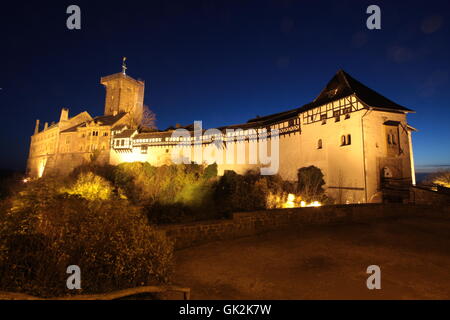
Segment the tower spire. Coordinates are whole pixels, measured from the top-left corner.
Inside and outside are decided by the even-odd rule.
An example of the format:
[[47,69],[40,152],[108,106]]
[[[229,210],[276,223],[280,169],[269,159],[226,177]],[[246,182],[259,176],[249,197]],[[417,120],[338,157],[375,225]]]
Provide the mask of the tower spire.
[[126,63],[126,59],[128,58],[124,57],[123,56],[122,70],[122,74],[125,75],[126,75],[126,69],[127,71]]

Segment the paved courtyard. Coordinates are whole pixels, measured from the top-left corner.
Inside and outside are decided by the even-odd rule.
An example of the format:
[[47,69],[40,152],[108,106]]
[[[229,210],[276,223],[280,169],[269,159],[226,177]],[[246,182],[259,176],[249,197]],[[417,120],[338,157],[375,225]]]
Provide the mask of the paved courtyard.
[[[306,227],[294,231],[284,232],[273,232],[251,237],[213,243],[177,251],[175,283],[192,288],[192,299],[450,299],[450,220],[412,218],[410,219],[388,220],[375,222],[343,225]],[[366,283],[367,275],[366,270],[369,265],[378,265],[381,269],[381,290],[367,290]]]

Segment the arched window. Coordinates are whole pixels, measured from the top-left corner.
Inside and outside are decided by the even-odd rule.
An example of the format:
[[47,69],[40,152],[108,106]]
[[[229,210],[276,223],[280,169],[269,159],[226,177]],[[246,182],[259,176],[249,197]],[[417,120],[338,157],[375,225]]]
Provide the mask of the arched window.
[[349,133],[347,136],[347,142],[346,140],[347,144],[347,145],[351,145],[351,136]]
[[341,146],[345,146],[346,144],[346,137],[344,134],[341,138]]
[[317,149],[322,149],[322,139],[319,139],[317,145]]

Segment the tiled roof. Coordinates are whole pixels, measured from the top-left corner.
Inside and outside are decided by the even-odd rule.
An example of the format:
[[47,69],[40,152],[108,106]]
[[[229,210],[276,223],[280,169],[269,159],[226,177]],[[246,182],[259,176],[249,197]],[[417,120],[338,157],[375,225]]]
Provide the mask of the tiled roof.
[[113,136],[114,139],[119,138],[127,138],[131,137],[131,135],[137,130],[133,129],[127,129],[123,131],[122,132],[117,134]]
[[94,121],[102,125],[106,125],[108,126],[112,125],[121,119],[127,114],[123,112],[121,113],[116,114],[118,115],[98,116],[92,119],[94,120],[92,120],[86,121],[71,127],[67,129],[62,131],[63,133],[68,132],[73,132],[77,131],[77,129],[82,127],[86,127],[87,122]]
[[253,118],[248,121],[248,123],[262,122],[266,123],[280,120],[284,120],[295,116],[299,113],[307,111],[314,108],[342,98],[355,94],[362,102],[371,107],[382,109],[395,111],[412,112],[413,111],[392,101],[375,91],[371,89],[352,77],[343,70],[339,70],[333,78],[328,83],[316,99],[310,103],[306,104],[301,107],[278,113],[262,117]]
[[95,117],[94,120],[95,121],[100,122],[104,125],[112,125],[125,116],[126,114],[125,112],[121,112],[116,115],[100,116]]
[[303,112],[338,99],[354,94],[363,102],[367,105],[375,108],[399,111],[413,112],[413,111],[392,101],[375,91],[371,89],[352,77],[343,70],[339,70],[333,78],[328,83],[316,99],[312,102],[305,105],[300,108],[300,112]]

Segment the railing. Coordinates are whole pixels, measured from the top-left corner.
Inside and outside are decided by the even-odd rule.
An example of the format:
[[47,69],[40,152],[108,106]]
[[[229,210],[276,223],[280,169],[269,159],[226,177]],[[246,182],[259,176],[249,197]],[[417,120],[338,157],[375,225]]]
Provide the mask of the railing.
[[26,294],[7,292],[0,292],[0,300],[114,300],[118,299],[146,293],[157,293],[174,292],[178,292],[183,294],[183,300],[190,300],[190,288],[186,288],[175,286],[142,286],[144,287],[139,287],[121,290],[109,293],[102,294],[82,295],[78,295],[59,297],[50,298],[46,299],[32,296]]

